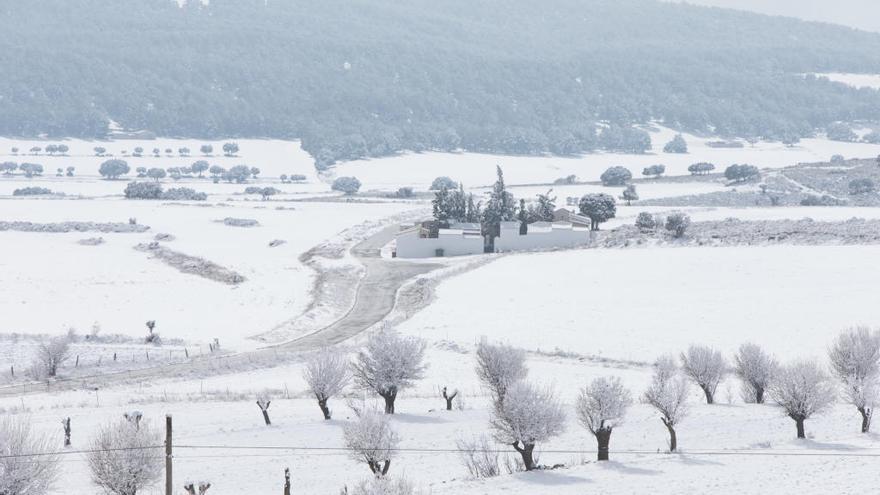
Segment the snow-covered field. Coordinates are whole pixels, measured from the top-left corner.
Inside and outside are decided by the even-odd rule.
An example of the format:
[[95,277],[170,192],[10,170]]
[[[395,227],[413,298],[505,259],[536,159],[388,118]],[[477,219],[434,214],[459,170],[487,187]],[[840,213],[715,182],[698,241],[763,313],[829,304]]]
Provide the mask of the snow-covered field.
[[[409,478],[422,494],[581,493],[774,493],[785,494],[870,493],[876,490],[878,436],[858,434],[859,414],[840,401],[826,413],[807,420],[808,439],[796,442],[794,424],[776,405],[744,405],[732,376],[719,386],[716,405],[708,406],[695,386],[689,396],[691,412],[678,429],[681,454],[665,454],[667,434],[656,413],[638,400],[612,438],[612,463],[594,463],[595,442],[575,418],[574,404],[579,388],[598,376],[618,375],[637,400],[650,382],[650,364],[660,353],[678,353],[694,342],[714,346],[728,357],[744,341],[759,343],[783,361],[806,356],[824,359],[832,337],[850,325],[880,326],[876,292],[880,246],[745,246],[572,251],[507,255],[440,281],[431,303],[398,326],[401,332],[426,339],[428,371],[412,390],[402,392],[392,421],[403,447],[389,473]],[[214,157],[222,167],[242,162],[264,169],[259,185],[270,184],[284,191],[267,202],[242,195],[244,187],[194,179],[178,183],[210,193],[206,202],[130,201],[120,197],[126,181],[102,181],[93,176],[101,159],[90,156],[92,146],[105,146],[116,155],[137,145],[133,142],[97,143],[68,141],[71,157],[26,157],[53,170],[65,160],[76,162],[78,177],[0,178],[0,221],[85,221],[126,222],[132,217],[151,230],[137,234],[0,232],[0,333],[59,334],[74,326],[83,336],[98,322],[102,335],[119,333],[135,339],[145,336],[144,322],[152,319],[163,338],[182,340],[156,349],[175,363],[185,347],[192,353],[218,337],[225,349],[246,350],[259,346],[251,337],[304,314],[314,301],[315,273],[299,259],[303,253],[328,241],[349,247],[365,231],[429,206],[425,201],[396,202],[296,201],[331,194],[297,144],[272,141],[240,141],[240,158]],[[72,417],[74,450],[86,448],[96,428],[136,408],[157,428],[170,413],[175,425],[175,489],[188,479],[212,481],[211,495],[281,492],[284,467],[291,468],[294,493],[334,495],[369,476],[366,466],[342,451],[342,426],[354,417],[345,400],[375,399],[352,387],[331,402],[335,420],[324,421],[302,378],[301,355],[268,367],[217,369],[198,377],[157,375],[139,383],[17,396],[0,396],[0,414],[24,418],[61,445],[60,417]],[[705,147],[707,139],[688,136],[690,155],[591,155],[580,159],[501,157],[466,154],[422,154],[342,164],[333,173],[359,176],[366,189],[426,188],[435,176],[448,175],[474,188],[492,183],[495,163],[503,165],[511,193],[527,198],[550,187],[534,186],[570,174],[594,181],[607,165],[626,165],[637,175],[645,164],[665,163],[670,174],[681,174],[693,162],[748,163],[771,167],[828,159],[834,152],[858,158],[880,155],[880,146],[808,140],[791,149],[770,142],[731,151]],[[454,451],[458,439],[489,432],[489,403],[474,374],[474,347],[481,339],[504,342],[528,350],[529,380],[553,386],[566,406],[566,432],[539,447],[542,465],[565,464],[560,469],[471,480]],[[880,218],[880,209],[843,207],[715,208],[686,208],[694,220],[804,218],[840,221],[853,217]],[[132,248],[162,233],[174,236],[162,246],[206,259],[242,274],[247,282],[234,286],[183,273]],[[62,476],[51,495],[94,495],[83,454],[62,455]],[[642,199],[705,193],[725,189],[719,182],[639,184]],[[34,339],[0,338],[0,370],[21,369],[34,349]],[[77,347],[85,359],[116,350],[125,358],[145,351],[132,340],[114,344]],[[35,184],[85,199],[10,198],[12,189]],[[619,206],[618,217],[602,228],[631,223],[639,211],[666,212],[673,208]],[[620,193],[598,185],[554,186],[558,200],[597,191]],[[447,412],[437,390],[445,386],[463,391],[463,409]],[[265,426],[254,400],[261,394],[270,395],[272,426]],[[195,162],[200,141],[157,140],[156,148],[190,146]],[[259,227],[243,228],[216,222],[226,217],[258,219]],[[277,184],[280,173],[308,175],[306,184]],[[0,162],[11,145],[26,149],[35,144],[0,139]],[[361,335],[340,345],[351,354],[364,339]],[[673,135],[665,130],[654,136],[655,150]],[[101,236],[105,243],[90,247],[76,241]],[[181,159],[165,157],[156,166],[173,166]],[[515,454],[508,445],[496,445],[506,456]],[[143,494],[162,494],[158,484]],[[344,254],[340,266],[357,262]],[[346,299],[334,293],[329,304]]]
[[880,74],[863,74],[841,73],[827,73],[823,74],[817,74],[817,76],[824,77],[832,81],[839,82],[857,88],[863,88],[880,89]]

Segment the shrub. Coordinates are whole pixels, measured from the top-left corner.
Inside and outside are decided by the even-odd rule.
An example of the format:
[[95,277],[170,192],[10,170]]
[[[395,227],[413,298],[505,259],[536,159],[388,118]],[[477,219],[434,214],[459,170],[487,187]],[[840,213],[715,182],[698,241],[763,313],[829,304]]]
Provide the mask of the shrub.
[[355,177],[340,177],[335,179],[331,188],[333,190],[342,192],[347,195],[355,194],[361,188],[361,182]]
[[162,441],[158,432],[152,429],[147,421],[133,422],[122,419],[101,428],[91,442],[91,448],[86,457],[93,481],[107,492],[116,495],[132,495],[140,493],[160,479],[163,472],[163,458],[155,446],[160,445]]
[[144,182],[132,181],[126,187],[124,192],[126,199],[159,199],[162,194],[162,187],[160,184],[152,182]]
[[49,195],[53,194],[51,190],[47,188],[41,187],[26,187],[13,190],[13,196],[20,196],[43,195]]
[[651,231],[655,229],[656,225],[654,217],[650,213],[646,212],[640,212],[637,217],[635,222],[635,226],[641,231]]
[[826,130],[826,134],[828,139],[836,141],[853,142],[857,141],[858,137],[849,126],[843,123],[835,123],[828,126]]
[[409,187],[401,187],[396,191],[395,196],[395,197],[400,198],[411,198],[415,195],[414,194],[413,188]]
[[642,175],[650,177],[652,176],[656,178],[663,174],[665,171],[665,165],[657,164],[658,165],[653,165],[643,168]]
[[736,182],[743,182],[753,178],[760,177],[760,172],[758,168],[754,166],[745,164],[741,165],[735,164],[730,166],[725,170],[724,174],[727,179]]
[[683,237],[691,222],[690,218],[687,214],[680,212],[674,212],[667,216],[666,221],[665,228],[672,233],[675,238],[679,238]]
[[207,199],[207,194],[203,192],[197,192],[191,188],[183,187],[178,188],[171,188],[166,191],[161,193],[160,199],[167,200],[180,200],[199,201],[203,201]]
[[677,153],[682,154],[688,152],[688,147],[686,142],[681,134],[677,134],[673,139],[664,146],[664,153]]
[[626,168],[619,166],[609,167],[601,176],[600,178],[604,186],[618,186],[625,185],[632,177],[631,172]]
[[572,185],[577,184],[577,176],[572,174],[565,177],[558,178],[554,181],[554,185]]
[[828,195],[824,195],[820,196],[812,194],[809,194],[801,200],[800,204],[803,206],[840,206],[846,204],[846,202]]
[[499,460],[500,456],[496,446],[491,443],[489,437],[485,434],[469,439],[461,438],[456,441],[456,445],[459,452],[459,458],[471,476],[478,479],[495,477],[501,475],[501,466]]
[[837,164],[837,165],[845,163],[845,159],[844,155],[836,154],[831,157],[830,162],[833,164]]
[[701,162],[693,164],[688,167],[688,171],[693,175],[705,175],[711,173],[716,168],[714,164],[705,162]]
[[297,182],[304,181],[308,178],[304,175],[300,174],[293,174],[289,176],[289,181],[292,182]]
[[446,176],[442,176],[434,179],[431,185],[430,190],[434,191],[438,191],[444,188],[451,190],[458,188],[458,183],[452,179]]
[[849,182],[849,186],[850,194],[853,195],[865,194],[870,193],[875,191],[875,184],[871,179],[867,178],[860,179],[855,179]]

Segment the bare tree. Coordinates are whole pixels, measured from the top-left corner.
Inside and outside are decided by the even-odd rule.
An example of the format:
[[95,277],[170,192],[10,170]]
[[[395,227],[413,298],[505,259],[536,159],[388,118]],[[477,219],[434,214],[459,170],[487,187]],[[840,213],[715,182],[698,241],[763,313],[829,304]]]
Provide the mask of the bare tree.
[[207,491],[211,486],[211,483],[203,481],[196,483],[190,481],[185,483],[184,488],[189,495],[205,495]]
[[[59,458],[57,454],[52,454],[49,439],[33,432],[23,416],[0,417],[0,495],[45,495],[56,482],[59,470]],[[38,460],[33,459],[27,460],[20,456],[40,453]]]
[[511,445],[521,455],[525,469],[530,472],[535,466],[533,453],[536,444],[558,435],[564,431],[565,416],[560,403],[551,388],[540,388],[524,382],[517,382],[508,386],[503,399],[490,422],[497,441]]
[[41,343],[38,348],[33,367],[35,373],[39,378],[46,377],[56,377],[58,369],[61,366],[70,358],[70,337],[66,335],[52,338],[47,342]]
[[426,367],[423,362],[425,343],[420,339],[413,337],[404,337],[392,329],[382,329],[369,337],[365,346],[357,355],[353,365],[354,378],[360,387],[373,390],[385,400],[385,414],[394,414],[397,394],[401,391],[412,386],[415,381],[422,378]]
[[127,421],[132,424],[135,429],[140,429],[140,423],[143,417],[143,413],[138,410],[134,410],[129,412],[123,413],[123,418]]
[[598,444],[598,461],[609,461],[609,447],[612,430],[623,422],[627,409],[632,403],[632,398],[630,393],[620,382],[619,378],[615,377],[607,378],[601,377],[592,381],[590,385],[582,389],[576,405],[579,422],[595,436]]
[[743,383],[742,396],[745,401],[763,405],[765,392],[778,368],[778,363],[774,358],[763,351],[757,344],[745,343],[740,346],[738,351],[734,358],[735,364],[735,374]]
[[448,392],[447,387],[443,386],[441,393],[442,398],[444,398],[446,402],[446,411],[453,411],[453,403],[454,399],[458,396],[459,392],[458,390],[453,390],[452,392]]
[[687,400],[689,389],[687,381],[678,372],[673,357],[661,357],[657,362],[651,385],[643,396],[643,401],[656,409],[661,415],[661,420],[668,431],[670,436],[669,448],[672,453],[677,450],[677,439],[675,427],[681,422],[688,413]]
[[324,415],[325,420],[331,419],[331,411],[327,404],[328,400],[342,391],[347,385],[350,378],[348,370],[349,363],[341,353],[325,349],[309,357],[302,375],[318,402],[319,407]]
[[797,438],[805,438],[804,421],[813,415],[826,409],[834,400],[834,390],[826,375],[815,361],[797,361],[791,364],[780,367],[776,377],[770,384],[769,391],[775,402],[780,405],[788,416],[796,422]]
[[686,375],[690,378],[703,390],[708,404],[714,404],[714,395],[718,385],[723,379],[726,373],[726,363],[721,353],[706,346],[697,346],[691,345],[686,352],[681,354],[682,369]]
[[490,344],[482,342],[478,345],[476,355],[477,361],[476,372],[480,381],[491,392],[496,407],[500,406],[503,401],[507,388],[514,383],[524,379],[528,372],[525,362],[525,355],[524,351],[502,344]]
[[456,442],[456,446],[459,453],[459,457],[471,476],[475,478],[488,478],[497,476],[501,474],[501,467],[499,461],[499,453],[496,447],[490,443],[490,439],[487,435],[483,434],[470,439],[464,438],[459,438]]
[[831,348],[829,354],[832,369],[834,374],[842,383],[846,400],[857,408],[862,417],[861,433],[869,433],[874,408],[880,397],[880,331],[872,331],[864,327],[858,327],[847,331],[838,336]]
[[373,477],[369,479],[362,481],[356,485],[350,490],[346,487],[341,491],[341,495],[413,495],[416,493],[414,487],[406,478],[378,477]]
[[91,450],[86,456],[93,482],[107,492],[116,495],[135,495],[158,480],[163,472],[162,442],[158,432],[154,432],[148,422],[143,422],[138,429],[129,421],[122,420],[102,427],[92,441]]
[[371,409],[357,410],[356,408],[355,413],[357,417],[355,421],[346,424],[343,428],[344,439],[346,447],[352,451],[353,458],[358,461],[364,461],[375,476],[383,476],[387,474],[399,440],[397,433],[391,427],[389,417]]
[[261,410],[265,425],[270,426],[271,422],[269,416],[268,411],[271,401],[268,397],[262,396],[257,399],[256,403]]

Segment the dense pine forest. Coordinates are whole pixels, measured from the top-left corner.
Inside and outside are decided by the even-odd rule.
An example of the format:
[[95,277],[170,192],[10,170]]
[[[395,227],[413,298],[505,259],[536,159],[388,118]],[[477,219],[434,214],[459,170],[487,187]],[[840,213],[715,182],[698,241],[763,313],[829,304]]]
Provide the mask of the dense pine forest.
[[108,122],[165,136],[301,138],[320,166],[355,157],[387,155],[401,150],[454,149],[522,154],[573,154],[596,149],[645,150],[644,134],[630,126],[654,120],[688,131],[773,139],[810,135],[834,122],[876,119],[880,113],[880,91],[855,89],[802,74],[816,72],[880,72],[880,35],[840,27],[731,11],[641,0],[443,0],[218,0],[181,6],[174,0],[43,0],[0,2],[0,135],[102,138],[108,134]]

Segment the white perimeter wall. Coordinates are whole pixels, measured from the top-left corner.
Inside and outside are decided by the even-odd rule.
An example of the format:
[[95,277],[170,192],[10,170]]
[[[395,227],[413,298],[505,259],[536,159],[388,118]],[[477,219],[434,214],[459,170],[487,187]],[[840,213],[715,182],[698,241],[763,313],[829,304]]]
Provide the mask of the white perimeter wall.
[[413,231],[398,236],[396,246],[397,258],[421,258],[436,257],[436,249],[444,249],[444,256],[455,256],[479,254],[484,253],[484,242],[482,237],[476,236],[466,236],[442,235],[438,238],[420,238],[417,231]]
[[530,232],[526,235],[519,235],[518,230],[503,229],[499,238],[495,239],[495,248],[496,252],[518,251],[560,248],[571,248],[585,245],[590,242],[590,232],[585,229],[563,229],[556,228],[546,231]]

